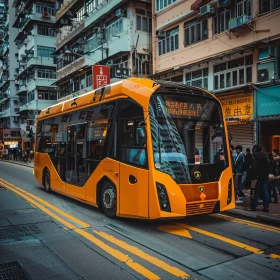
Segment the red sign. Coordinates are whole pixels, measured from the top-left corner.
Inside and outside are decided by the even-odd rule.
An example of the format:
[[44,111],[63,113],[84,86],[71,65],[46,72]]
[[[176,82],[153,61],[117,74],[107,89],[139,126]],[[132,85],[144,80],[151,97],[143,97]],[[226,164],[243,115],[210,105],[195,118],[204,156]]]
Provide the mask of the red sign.
[[96,89],[108,85],[106,84],[110,84],[110,67],[101,65],[94,65],[92,66],[93,78],[93,89]]
[[195,155],[195,164],[200,164],[200,156],[199,155]]

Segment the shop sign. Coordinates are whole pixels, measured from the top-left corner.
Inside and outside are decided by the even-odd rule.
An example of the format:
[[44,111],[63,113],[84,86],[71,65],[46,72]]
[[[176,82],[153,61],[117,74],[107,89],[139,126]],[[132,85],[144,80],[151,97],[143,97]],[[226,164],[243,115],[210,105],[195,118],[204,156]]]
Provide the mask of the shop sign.
[[94,65],[92,66],[93,78],[93,89],[96,89],[108,85],[106,84],[110,84],[110,67],[102,65]]
[[247,94],[241,93],[235,94],[235,93],[227,95],[221,96],[217,96],[222,105],[222,109],[227,123],[229,124],[234,123],[238,123],[246,121],[249,121],[253,119],[254,108],[253,99],[253,94],[252,92]]
[[5,140],[4,145],[18,145],[18,141],[6,141]]
[[257,116],[263,116],[276,115],[280,114],[280,86],[274,86],[266,88],[261,88],[261,89],[257,91]]

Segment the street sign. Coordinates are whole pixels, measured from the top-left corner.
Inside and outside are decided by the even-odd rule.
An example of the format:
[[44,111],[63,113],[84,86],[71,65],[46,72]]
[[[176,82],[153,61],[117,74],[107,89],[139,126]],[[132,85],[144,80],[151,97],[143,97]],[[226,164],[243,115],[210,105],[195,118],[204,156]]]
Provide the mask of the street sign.
[[124,79],[129,78],[129,69],[127,68],[115,68],[114,70],[113,77],[115,78],[119,78]]
[[108,85],[106,84],[110,84],[110,67],[102,65],[94,65],[92,66],[93,78],[93,89],[96,89]]

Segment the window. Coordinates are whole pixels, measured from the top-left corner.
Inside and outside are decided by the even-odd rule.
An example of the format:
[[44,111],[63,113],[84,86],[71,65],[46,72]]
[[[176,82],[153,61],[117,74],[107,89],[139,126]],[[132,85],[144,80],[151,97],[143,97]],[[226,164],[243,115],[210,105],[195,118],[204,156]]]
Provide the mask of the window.
[[184,26],[184,46],[186,47],[192,44],[194,44],[200,42],[200,41],[208,39],[208,23],[207,19],[205,20],[199,21],[196,19],[185,23]]
[[136,166],[143,167],[147,167],[146,145],[136,143],[136,131],[140,123],[144,121],[144,117],[143,110],[140,106],[135,103],[131,101],[121,101],[121,106],[120,110],[121,114],[121,148],[119,156],[122,161]]
[[42,91],[38,91],[38,100],[57,100],[57,94],[56,92]]
[[148,11],[140,9],[136,9],[136,29],[141,31],[148,32],[152,32],[152,21],[151,17],[148,17]]
[[52,28],[38,25],[38,35],[41,35],[55,37],[56,35],[54,29]]
[[116,36],[124,31],[124,19],[122,18],[120,18],[106,27],[105,32],[105,36],[107,41],[111,39],[112,37]]
[[179,28],[178,26],[170,30],[166,31],[166,37],[158,42],[158,51],[159,55],[161,55],[175,50],[179,49]]
[[280,0],[259,0],[259,15],[261,15],[272,11],[280,8]]
[[239,58],[225,63],[219,64],[214,66],[214,90],[218,90],[246,84],[252,82],[252,71],[253,57],[254,56],[250,55],[245,57]]
[[44,3],[38,3],[36,6],[36,13],[40,13],[41,14],[45,12],[45,13],[49,13],[49,15],[53,16],[55,15],[54,6],[55,5]]
[[185,77],[186,81],[186,85],[189,85],[198,87],[206,89],[208,89],[208,68],[203,68],[205,69],[202,69],[186,73]]
[[55,52],[55,48],[41,46],[37,46],[37,56],[46,57],[53,57],[53,53]]
[[37,72],[37,77],[39,78],[52,79],[56,79],[56,70],[50,69],[38,69]]
[[34,100],[35,100],[35,93],[33,89],[32,91],[28,92],[28,102],[30,102]]
[[156,0],[156,10],[157,12],[165,8],[171,4],[177,1],[178,0]]
[[216,14],[213,18],[213,32],[214,34],[218,34],[228,30],[229,26],[229,23],[230,19],[243,16],[243,15],[252,16],[252,0],[235,0],[236,5],[235,5],[230,9],[218,8]]
[[151,57],[150,55],[142,54],[137,54],[136,57],[135,61],[132,62],[135,64],[134,70],[135,68],[134,74],[149,75],[151,74],[151,63],[152,65]]

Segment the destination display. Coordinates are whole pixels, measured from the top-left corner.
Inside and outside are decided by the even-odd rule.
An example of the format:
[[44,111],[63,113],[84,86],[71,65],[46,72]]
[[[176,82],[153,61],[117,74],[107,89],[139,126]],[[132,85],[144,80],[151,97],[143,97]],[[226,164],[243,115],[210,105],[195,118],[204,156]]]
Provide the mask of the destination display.
[[166,108],[168,113],[173,117],[177,118],[186,117],[199,117],[201,116],[203,112],[202,105],[198,103],[183,102],[177,101],[165,101]]

